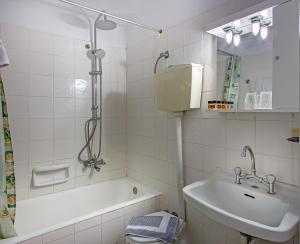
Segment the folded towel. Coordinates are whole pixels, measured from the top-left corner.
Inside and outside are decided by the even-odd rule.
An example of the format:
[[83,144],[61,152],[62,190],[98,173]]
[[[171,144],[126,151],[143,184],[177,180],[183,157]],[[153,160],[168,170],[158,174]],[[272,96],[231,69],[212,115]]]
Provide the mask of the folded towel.
[[3,43],[1,39],[0,40],[0,68],[3,67],[4,67],[10,64],[8,56],[5,48]]
[[172,241],[176,239],[177,231],[178,233],[180,219],[176,216],[170,214],[166,212],[159,212],[143,216],[133,217],[130,221],[125,231],[125,235],[130,235],[149,238],[155,238],[160,241],[167,243],[171,243]]

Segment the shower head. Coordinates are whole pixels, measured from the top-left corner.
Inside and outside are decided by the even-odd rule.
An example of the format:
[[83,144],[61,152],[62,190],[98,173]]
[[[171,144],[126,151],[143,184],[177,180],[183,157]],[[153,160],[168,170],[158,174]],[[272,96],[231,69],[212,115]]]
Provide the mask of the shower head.
[[110,20],[107,19],[107,16],[103,16],[105,17],[101,20],[100,19],[95,22],[95,27],[102,30],[111,30],[115,29],[117,25],[114,21]]
[[99,59],[103,59],[105,56],[105,51],[102,49],[97,49],[96,51],[88,50],[87,52],[87,56],[90,60],[91,59],[95,56]]

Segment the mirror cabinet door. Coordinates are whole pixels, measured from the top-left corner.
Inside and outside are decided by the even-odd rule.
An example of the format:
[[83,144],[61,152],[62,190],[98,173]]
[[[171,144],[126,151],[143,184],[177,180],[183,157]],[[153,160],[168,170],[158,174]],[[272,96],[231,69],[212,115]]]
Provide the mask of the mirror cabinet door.
[[273,22],[274,26],[273,43],[273,109],[276,111],[282,111],[295,112],[299,111],[299,10],[297,1],[290,1],[273,8]]

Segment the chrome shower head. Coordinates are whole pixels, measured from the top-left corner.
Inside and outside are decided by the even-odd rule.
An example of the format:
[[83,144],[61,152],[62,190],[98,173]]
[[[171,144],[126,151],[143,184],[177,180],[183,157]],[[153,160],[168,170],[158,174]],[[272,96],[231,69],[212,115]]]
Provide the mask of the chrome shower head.
[[107,16],[103,16],[105,17],[101,20],[100,19],[95,22],[95,23],[96,28],[103,30],[111,30],[115,29],[117,25],[114,21],[110,20],[107,19]]

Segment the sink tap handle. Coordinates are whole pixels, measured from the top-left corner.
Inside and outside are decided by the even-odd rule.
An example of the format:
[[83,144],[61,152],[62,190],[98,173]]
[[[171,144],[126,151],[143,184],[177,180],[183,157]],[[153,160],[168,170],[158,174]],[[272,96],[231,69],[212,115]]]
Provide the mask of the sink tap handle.
[[234,169],[235,175],[241,176],[242,172],[242,169],[239,167],[235,167]]
[[234,168],[235,176],[235,183],[237,184],[241,184],[241,183],[240,179],[241,181],[242,169],[240,167],[236,167]]
[[273,184],[275,183],[276,179],[276,177],[272,174],[267,174],[269,175],[265,175],[265,177],[264,177],[268,183]]
[[265,180],[268,184],[269,188],[268,193],[271,194],[275,194],[275,186],[276,178],[273,174],[269,174],[264,176]]

